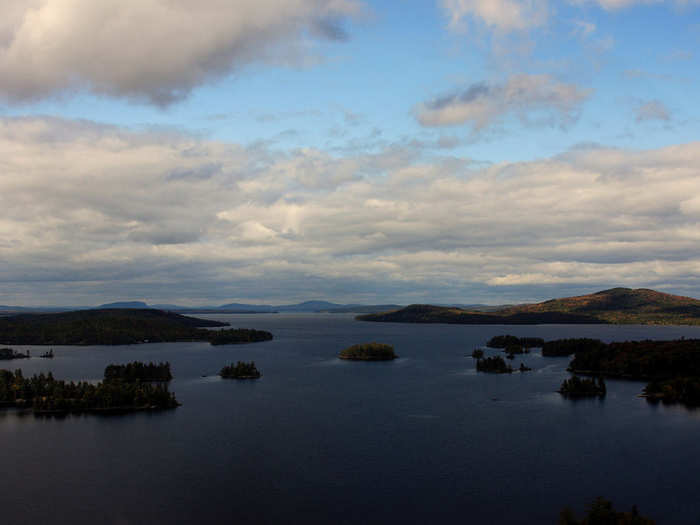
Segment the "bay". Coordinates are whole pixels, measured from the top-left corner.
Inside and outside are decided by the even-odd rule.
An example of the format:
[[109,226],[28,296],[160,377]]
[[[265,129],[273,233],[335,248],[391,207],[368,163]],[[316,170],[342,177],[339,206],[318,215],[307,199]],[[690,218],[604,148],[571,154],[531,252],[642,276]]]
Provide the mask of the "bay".
[[[617,507],[629,509],[633,504],[662,525],[700,522],[700,504],[696,499],[695,474],[700,468],[700,412],[676,406],[652,405],[638,397],[644,383],[610,380],[605,400],[568,401],[555,392],[565,377],[568,358],[544,358],[537,351],[512,361],[532,367],[532,372],[507,375],[477,374],[471,351],[494,335],[509,333],[546,338],[595,337],[606,341],[700,337],[700,327],[584,325],[496,326],[424,325],[357,322],[347,314],[249,314],[205,316],[231,322],[233,326],[270,330],[276,338],[269,342],[215,347],[205,343],[148,344],[127,346],[54,347],[55,358],[1,362],[2,369],[21,368],[25,375],[51,370],[56,378],[100,380],[107,364],[134,361],[170,361],[175,378],[170,384],[182,406],[173,411],[112,416],[35,417],[10,410],[0,411],[0,442],[3,471],[0,481],[0,500],[4,523],[21,524],[48,522],[135,524],[148,523],[500,523],[555,523],[563,505],[579,510],[598,495],[614,500]],[[371,341],[392,343],[400,359],[389,362],[349,362],[336,359],[337,352],[351,344]],[[258,381],[221,380],[216,374],[221,367],[237,360],[254,361],[264,376]],[[46,347],[12,346],[38,356]]]

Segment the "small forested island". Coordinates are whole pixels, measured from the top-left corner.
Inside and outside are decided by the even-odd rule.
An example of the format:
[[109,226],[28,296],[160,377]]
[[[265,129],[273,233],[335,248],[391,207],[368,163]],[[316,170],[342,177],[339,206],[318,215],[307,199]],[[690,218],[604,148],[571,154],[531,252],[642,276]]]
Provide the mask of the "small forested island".
[[513,371],[512,367],[506,363],[504,359],[500,356],[496,356],[477,360],[476,367],[477,371],[491,373],[512,373]]
[[169,392],[167,385],[162,383],[154,384],[138,381],[125,381],[121,379],[106,379],[96,384],[82,381],[77,382],[60,380],[56,380],[51,373],[34,375],[30,378],[25,378],[21,370],[9,371],[0,369],[0,406],[32,409],[35,414],[96,413],[118,413],[148,410],[161,410],[174,408],[180,406],[173,393]]
[[104,379],[110,381],[119,380],[127,382],[167,382],[173,379],[169,362],[155,364],[152,361],[147,364],[140,362],[133,362],[125,365],[112,364],[107,366],[104,372]]
[[394,359],[397,357],[392,346],[388,344],[372,342],[368,343],[356,344],[341,351],[338,356],[340,359],[369,361],[390,360]]
[[501,335],[492,337],[485,345],[491,348],[506,348],[510,346],[520,346],[524,348],[542,347],[544,343],[543,338],[529,337],[519,337],[511,335]]
[[636,506],[633,506],[630,512],[623,512],[615,510],[612,502],[601,497],[597,497],[595,501],[589,505],[584,518],[580,520],[576,518],[574,513],[568,506],[560,512],[559,525],[655,525],[655,521],[640,515]]
[[481,324],[502,324],[517,325],[540,324],[599,324],[603,323],[626,324],[700,325],[700,300],[688,297],[677,296],[648,289],[615,288],[581,296],[553,299],[539,303],[491,308],[485,311],[417,304],[386,312],[356,316],[358,320],[384,322]]
[[605,397],[607,391],[605,383],[602,377],[594,378],[580,378],[576,376],[572,376],[572,377],[563,381],[558,392],[564,396],[573,398],[584,397]]
[[53,359],[54,357],[53,349],[50,349],[50,350],[40,355],[41,358],[44,358]]
[[484,351],[481,349],[474,349],[472,352],[471,357],[475,359],[479,359],[483,358],[484,355]]
[[677,378],[661,381],[656,380],[649,382],[643,391],[642,396],[651,402],[661,401],[668,404],[681,403],[688,406],[695,407],[700,406],[700,377],[677,377]]
[[253,360],[249,363],[238,361],[235,365],[231,364],[222,368],[219,374],[222,378],[233,379],[257,379],[261,377],[261,373],[256,367]]
[[19,359],[30,358],[30,352],[24,353],[17,352],[10,348],[0,348],[0,360],[6,360]]
[[116,345],[155,342],[208,341],[212,344],[224,344],[245,343],[270,340],[273,336],[268,331],[244,329],[206,330],[207,327],[229,327],[229,323],[191,317],[155,309],[95,309],[47,314],[24,314],[0,318],[0,344],[62,345]]

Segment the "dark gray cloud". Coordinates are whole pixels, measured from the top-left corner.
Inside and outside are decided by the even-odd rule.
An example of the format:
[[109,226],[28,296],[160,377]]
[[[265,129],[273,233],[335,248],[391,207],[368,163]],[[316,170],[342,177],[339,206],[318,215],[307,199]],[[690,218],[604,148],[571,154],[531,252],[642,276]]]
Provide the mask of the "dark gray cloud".
[[572,122],[577,118],[580,107],[591,94],[591,90],[559,82],[548,75],[538,75],[519,74],[510,77],[500,84],[475,83],[463,90],[444,95],[422,104],[416,110],[416,118],[421,125],[430,127],[469,124],[476,133],[510,116],[515,116],[525,123],[542,122],[564,126]]

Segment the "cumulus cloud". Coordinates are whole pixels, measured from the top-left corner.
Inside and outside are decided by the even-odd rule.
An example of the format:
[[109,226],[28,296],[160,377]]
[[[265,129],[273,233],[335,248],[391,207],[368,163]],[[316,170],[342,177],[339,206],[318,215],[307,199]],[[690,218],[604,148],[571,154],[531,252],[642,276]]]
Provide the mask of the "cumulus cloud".
[[422,126],[444,126],[470,124],[475,131],[479,131],[510,115],[516,115],[523,123],[542,122],[564,126],[576,120],[581,104],[591,95],[591,90],[574,85],[559,82],[549,75],[538,75],[521,74],[512,76],[500,84],[490,84],[483,82],[473,84],[466,89],[448,94],[422,104],[416,110],[416,117]]
[[664,103],[658,100],[649,100],[651,101],[641,102],[635,107],[636,121],[639,122],[654,120],[670,121],[671,117],[670,112]]
[[499,300],[507,295],[518,301],[526,289],[542,298],[614,285],[652,286],[700,296],[700,204],[695,196],[700,194],[700,142],[641,152],[582,146],[563,155],[531,162],[476,165],[390,150],[373,154],[350,154],[339,157],[312,148],[283,154],[260,147],[245,147],[169,133],[137,132],[92,123],[40,118],[0,119],[0,303],[101,303],[103,299],[140,298],[156,301],[206,304],[234,300],[292,301],[312,297],[368,302],[390,300],[401,302]]
[[74,89],[87,89],[100,94],[144,100],[161,105],[166,105],[184,97],[195,87],[207,81],[221,77],[254,61],[267,61],[297,63],[306,59],[305,38],[346,39],[341,20],[361,13],[362,5],[354,0],[105,0],[90,2],[79,0],[4,0],[0,22],[0,95],[12,101],[29,101]]

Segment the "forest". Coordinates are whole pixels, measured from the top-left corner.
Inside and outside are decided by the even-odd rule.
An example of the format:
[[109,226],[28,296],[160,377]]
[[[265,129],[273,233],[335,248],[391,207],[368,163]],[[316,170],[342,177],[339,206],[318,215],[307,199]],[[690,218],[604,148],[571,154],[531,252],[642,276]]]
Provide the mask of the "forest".
[[21,370],[9,371],[0,369],[0,406],[26,408],[31,408],[35,414],[48,414],[94,412],[124,412],[140,410],[159,410],[175,408],[179,405],[173,393],[169,392],[167,386],[160,384],[155,385],[138,381],[130,382],[119,380],[107,380],[94,384],[84,381],[74,382],[55,379],[51,373],[36,374],[29,378],[24,377]]
[[511,335],[501,335],[492,337],[486,344],[487,347],[494,348],[506,348],[510,346],[520,346],[525,348],[542,347],[544,343],[544,339],[535,337],[519,337]]
[[160,342],[199,341],[208,341],[214,345],[264,341],[272,339],[272,334],[264,331],[244,329],[208,330],[203,328],[228,326],[228,323],[190,317],[154,309],[97,309],[49,314],[25,314],[7,317],[0,317],[0,343],[8,344],[55,345],[113,345]]
[[577,376],[572,376],[572,377],[563,381],[558,392],[567,397],[604,397],[607,391],[605,383],[602,377],[594,378],[580,378]]
[[492,373],[512,373],[513,371],[512,367],[506,363],[506,362],[501,356],[496,356],[477,360],[476,367],[477,371]]
[[256,379],[261,377],[261,373],[256,367],[254,360],[249,363],[238,361],[235,365],[231,364],[222,368],[219,374],[222,378],[235,379]]
[[700,406],[700,377],[677,377],[677,378],[660,381],[654,380],[648,383],[643,392],[643,396],[650,402],[662,401],[665,403],[681,403],[689,406],[696,407]]
[[107,366],[104,372],[104,380],[111,381],[119,380],[127,382],[165,382],[169,381],[173,378],[171,371],[169,362],[155,364],[152,361],[147,364],[140,362],[134,362],[124,365],[111,364]]
[[369,361],[378,360],[391,360],[397,357],[392,346],[388,344],[373,342],[367,343],[357,344],[349,347],[343,350],[339,353],[339,358],[350,360],[365,360]]
[[580,372],[600,374],[613,377],[621,377],[633,379],[666,379],[683,376],[700,376],[700,339],[681,339],[669,341],[656,341],[650,340],[638,341],[616,342],[591,348],[577,352],[570,365],[570,369],[574,372]]
[[550,341],[545,342],[542,347],[542,355],[547,357],[570,356],[576,353],[581,353],[603,348],[607,345],[598,339],[584,338],[569,338]]

